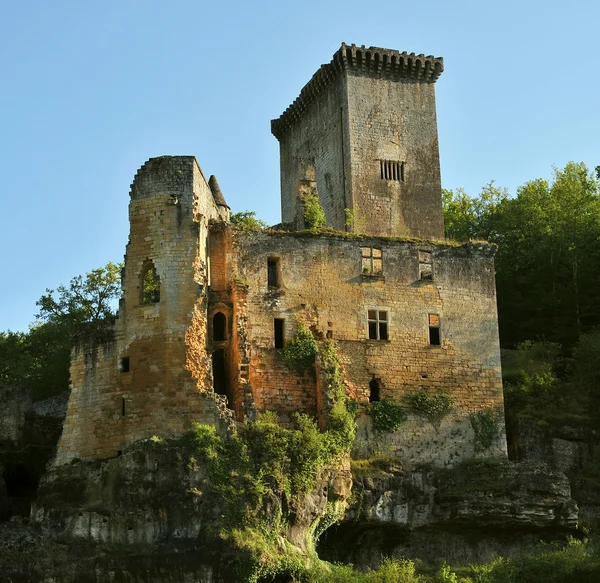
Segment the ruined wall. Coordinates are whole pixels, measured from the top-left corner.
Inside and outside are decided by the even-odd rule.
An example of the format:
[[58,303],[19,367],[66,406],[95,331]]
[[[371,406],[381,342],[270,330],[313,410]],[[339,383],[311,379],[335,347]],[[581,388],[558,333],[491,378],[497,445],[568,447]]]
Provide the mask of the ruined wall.
[[[456,247],[371,238],[314,237],[280,233],[237,233],[236,238],[236,268],[247,283],[248,338],[251,345],[250,377],[257,409],[304,410],[312,413],[316,404],[316,388],[309,379],[299,379],[287,371],[274,347],[274,318],[284,318],[286,339],[294,335],[297,320],[304,321],[324,338],[331,337],[335,342],[345,370],[348,394],[366,407],[369,400],[370,382],[376,379],[380,386],[380,397],[402,402],[405,396],[424,388],[432,392],[445,391],[455,399],[455,407],[437,429],[414,414],[398,432],[381,436],[372,435],[367,416],[363,420],[357,454],[382,450],[410,461],[432,461],[441,465],[452,463],[475,454],[473,432],[468,417],[470,413],[491,407],[502,432],[491,453],[505,455],[504,424],[492,248],[486,245],[467,245]],[[388,340],[369,339],[369,309],[387,313]],[[380,274],[364,273],[362,248],[376,248],[382,251],[383,270]],[[267,286],[267,258],[279,257],[281,269],[281,285],[276,290]],[[430,345],[429,315],[439,316],[441,346]],[[424,257],[433,260],[433,280],[420,280]]]
[[[138,172],[132,185],[129,210],[130,236],[125,258],[119,315],[110,338],[84,343],[74,351],[71,372],[72,391],[66,420],[57,455],[57,464],[64,463],[75,457],[84,459],[115,456],[133,441],[154,435],[177,435],[183,433],[193,420],[218,423],[220,411],[217,403],[203,398],[199,390],[210,377],[209,365],[197,359],[192,367],[197,378],[193,378],[187,366],[188,352],[206,350],[204,333],[206,304],[202,297],[206,287],[206,242],[209,220],[219,218],[222,214],[213,201],[212,194],[194,157],[151,158]],[[149,302],[143,296],[143,278],[148,268],[153,268],[159,280],[159,295]],[[200,330],[186,336],[194,313]]]
[[[357,231],[386,236],[413,236],[430,239],[444,239],[438,140],[434,84],[406,80],[394,81],[350,74],[347,79],[351,170],[351,195]],[[381,178],[381,161],[400,162],[400,177]]]

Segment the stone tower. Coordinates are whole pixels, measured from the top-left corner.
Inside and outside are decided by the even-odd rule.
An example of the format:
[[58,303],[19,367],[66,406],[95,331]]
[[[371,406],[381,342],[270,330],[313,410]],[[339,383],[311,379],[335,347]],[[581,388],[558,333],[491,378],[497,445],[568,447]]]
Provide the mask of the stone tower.
[[299,96],[270,127],[280,143],[282,222],[293,222],[298,212],[298,184],[307,180],[307,168],[316,174],[316,184],[328,225],[338,229],[380,236],[408,236],[432,239],[444,239],[434,83],[443,71],[443,59],[372,47],[368,48],[342,44],[329,64],[323,65],[301,91]]
[[181,435],[193,421],[220,422],[217,403],[198,390],[197,386],[209,373],[203,332],[195,335],[195,329],[206,330],[207,241],[209,220],[229,220],[229,210],[214,178],[207,182],[195,158],[191,156],[163,156],[149,160],[139,169],[131,186],[129,210],[130,234],[125,256],[119,314],[113,328],[101,337],[82,342],[74,351],[71,364],[71,391],[67,416],[58,448],[56,464],[68,463],[73,458],[90,459],[116,456],[130,443],[154,435]]

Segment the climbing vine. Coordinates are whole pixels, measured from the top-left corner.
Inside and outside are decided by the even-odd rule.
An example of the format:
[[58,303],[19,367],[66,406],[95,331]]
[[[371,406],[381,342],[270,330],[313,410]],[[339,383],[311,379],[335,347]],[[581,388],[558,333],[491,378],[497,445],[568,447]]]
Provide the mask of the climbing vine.
[[489,408],[482,411],[473,413],[469,417],[470,422],[475,434],[476,451],[483,451],[489,449],[492,445],[499,432],[499,426],[494,417],[493,410]]

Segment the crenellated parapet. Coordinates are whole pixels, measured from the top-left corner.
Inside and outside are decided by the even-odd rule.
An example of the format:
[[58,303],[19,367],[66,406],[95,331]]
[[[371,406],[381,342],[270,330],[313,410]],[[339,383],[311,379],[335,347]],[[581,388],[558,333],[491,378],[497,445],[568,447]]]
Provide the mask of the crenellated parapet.
[[345,71],[355,75],[362,75],[394,81],[404,81],[424,83],[435,83],[443,71],[443,58],[404,52],[384,48],[349,45],[342,43],[341,47],[334,55],[330,63],[322,65],[300,92],[299,96],[283,113],[280,117],[271,121],[271,132],[279,139],[282,132],[292,123],[301,117],[303,113],[322,91],[341,73]]

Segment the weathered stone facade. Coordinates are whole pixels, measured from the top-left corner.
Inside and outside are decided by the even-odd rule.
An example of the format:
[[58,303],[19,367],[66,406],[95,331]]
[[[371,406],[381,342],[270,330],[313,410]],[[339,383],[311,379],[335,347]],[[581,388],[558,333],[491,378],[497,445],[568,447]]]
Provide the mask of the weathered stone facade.
[[[208,220],[227,220],[229,210],[223,203],[218,206],[194,157],[162,157],[149,160],[138,172],[131,187],[129,213],[131,229],[122,278],[123,293],[115,326],[106,339],[93,339],[78,346],[74,352],[71,369],[72,390],[62,436],[58,448],[57,463],[64,463],[76,457],[85,459],[115,456],[133,441],[156,434],[175,435],[183,433],[193,421],[217,422],[225,415],[219,402],[198,390],[197,381],[204,387],[210,384],[210,364],[205,351],[206,296],[202,291],[206,278]],[[159,283],[158,295],[145,301],[142,279],[152,269]],[[203,347],[198,355],[198,343]]]
[[[308,192],[319,195],[329,229],[309,233],[290,230],[245,231],[230,225],[228,208],[214,176],[207,182],[194,157],[162,157],[149,160],[138,172],[131,188],[130,237],[126,254],[119,314],[111,334],[82,343],[73,353],[72,392],[56,462],[117,456],[131,442],[154,435],[181,435],[193,421],[226,425],[253,417],[257,411],[275,410],[285,422],[298,410],[324,420],[323,382],[316,370],[300,375],[288,369],[278,352],[303,322],[320,341],[332,340],[342,361],[347,396],[357,401],[359,416],[358,456],[380,451],[411,463],[429,462],[446,467],[478,453],[469,415],[490,410],[500,431],[485,455],[506,455],[494,275],[494,249],[486,244],[444,242],[434,90],[434,83],[443,69],[442,60],[387,50],[343,45],[329,65],[324,65],[272,128],[281,145],[283,222],[303,226],[299,198]],[[387,399],[401,403],[421,391],[449,396],[453,409],[437,423],[430,423],[412,411],[400,432],[374,434],[367,412],[372,401]]]
[[444,239],[440,194],[441,190],[434,84],[443,71],[443,59],[372,47],[368,48],[342,44],[330,63],[321,67],[290,107],[276,120],[272,120],[272,133],[280,140],[281,165],[282,215],[284,222],[293,222],[296,215],[296,182],[303,178],[307,161],[313,162],[316,169],[316,182],[329,226],[345,231],[348,208],[353,217],[349,231],[387,236],[413,236],[431,239]]

